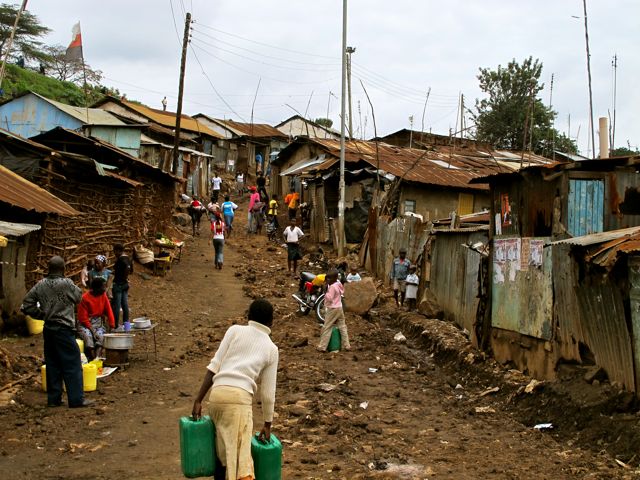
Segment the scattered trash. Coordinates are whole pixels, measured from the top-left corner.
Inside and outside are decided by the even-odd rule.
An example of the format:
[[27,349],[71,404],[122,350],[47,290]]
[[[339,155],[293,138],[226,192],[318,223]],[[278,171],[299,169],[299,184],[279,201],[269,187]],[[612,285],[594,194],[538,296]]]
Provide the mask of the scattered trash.
[[164,367],[163,370],[165,371],[169,371],[172,369],[168,367]]
[[368,401],[364,401],[359,404],[359,407],[365,410],[368,408],[369,403]]
[[500,387],[492,387],[479,394],[479,397],[483,397],[490,394],[495,393],[497,393],[500,389]]
[[460,384],[456,384],[455,389],[457,390],[465,388]]
[[537,379],[532,379],[526,387],[525,386],[524,392],[529,394],[534,392],[539,386],[541,386],[544,382],[536,380]]
[[376,373],[378,370],[378,368],[373,368],[371,367],[368,369],[369,373]]
[[475,407],[475,413],[495,413],[495,409],[494,409],[491,407],[485,406],[481,406],[483,407]]
[[327,383],[322,383],[316,386],[317,389],[324,392],[331,392],[338,386]]
[[545,430],[549,430],[554,428],[552,424],[553,423],[541,423],[536,425],[532,428],[535,430],[541,431]]
[[622,467],[626,469],[631,469],[631,467],[629,465],[618,459],[614,459],[617,464]]
[[402,333],[403,332],[398,332],[393,337],[395,341],[402,343],[406,342],[407,339],[406,338]]

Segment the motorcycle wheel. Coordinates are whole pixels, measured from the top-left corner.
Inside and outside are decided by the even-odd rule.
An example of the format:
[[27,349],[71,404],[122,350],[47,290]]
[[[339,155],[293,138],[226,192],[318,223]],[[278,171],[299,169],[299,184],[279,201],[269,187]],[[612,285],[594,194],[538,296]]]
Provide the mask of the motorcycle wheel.
[[324,324],[325,319],[324,314],[324,295],[322,295],[316,303],[315,308],[315,315],[317,320],[320,324]]

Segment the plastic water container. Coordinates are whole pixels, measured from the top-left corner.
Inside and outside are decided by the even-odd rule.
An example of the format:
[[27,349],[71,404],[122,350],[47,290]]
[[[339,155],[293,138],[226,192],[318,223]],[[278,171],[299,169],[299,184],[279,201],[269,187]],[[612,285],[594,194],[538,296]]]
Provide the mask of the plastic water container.
[[282,456],[282,445],[278,438],[271,433],[269,442],[263,444],[258,438],[259,434],[256,433],[251,442],[251,450],[254,466],[255,480],[281,480]]
[[81,339],[76,339],[76,344],[77,342],[80,352],[80,353],[84,353],[84,341]]
[[[97,388],[97,365],[94,363],[83,364],[83,391],[86,392],[95,391]],[[45,393],[47,391],[46,374],[46,365],[41,365],[41,377],[42,389]],[[66,391],[66,387],[63,381],[63,390]]]
[[327,348],[329,352],[336,351],[340,351],[341,347],[341,335],[338,328],[337,327],[333,327],[329,343]]
[[42,333],[44,326],[44,320],[34,319],[27,315],[26,320],[27,327],[30,335],[36,335]]
[[182,473],[188,478],[193,478],[209,476],[213,476],[215,468],[215,461],[216,457],[215,448],[215,427],[209,416],[203,416],[199,420],[195,420],[191,417],[181,417],[179,421],[181,460]]
[[92,363],[88,363],[83,365],[83,391],[88,392],[95,391],[97,387],[97,368],[96,364]]

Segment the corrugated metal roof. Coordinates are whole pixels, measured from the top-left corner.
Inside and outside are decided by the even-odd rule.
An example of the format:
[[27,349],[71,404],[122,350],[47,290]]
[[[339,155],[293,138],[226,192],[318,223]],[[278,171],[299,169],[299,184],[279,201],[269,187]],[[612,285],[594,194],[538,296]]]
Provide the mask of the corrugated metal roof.
[[286,138],[286,135],[276,128],[270,125],[266,124],[246,123],[238,122],[231,120],[214,119],[203,115],[205,117],[231,131],[238,136],[244,136],[258,138],[269,138],[273,137],[280,138]]
[[79,215],[79,212],[62,200],[35,184],[18,175],[5,167],[0,165],[0,201],[1,201],[28,211],[35,211],[41,213],[54,213],[67,216],[72,216]]
[[55,101],[33,92],[30,92],[34,95],[49,103],[64,112],[82,122],[86,124],[97,125],[125,126],[128,125],[109,112],[105,110],[94,108],[87,108],[74,106]]
[[551,245],[563,244],[567,244],[579,246],[587,246],[607,242],[640,233],[640,227],[632,227],[628,228],[603,232],[587,235],[551,242]]
[[296,175],[299,174],[304,173],[304,171],[321,164],[325,161],[325,155],[321,155],[312,159],[305,159],[298,162],[290,167],[284,171],[280,173],[280,176]]
[[12,236],[16,237],[25,235],[31,232],[36,231],[41,229],[40,225],[33,224],[19,223],[14,223],[10,222],[0,221],[0,235]]
[[[176,119],[176,113],[155,109],[139,104],[123,100],[112,99],[135,111],[154,122],[171,129],[175,129]],[[222,140],[223,136],[212,130],[207,127],[188,115],[181,114],[181,129],[200,134],[205,134]]]

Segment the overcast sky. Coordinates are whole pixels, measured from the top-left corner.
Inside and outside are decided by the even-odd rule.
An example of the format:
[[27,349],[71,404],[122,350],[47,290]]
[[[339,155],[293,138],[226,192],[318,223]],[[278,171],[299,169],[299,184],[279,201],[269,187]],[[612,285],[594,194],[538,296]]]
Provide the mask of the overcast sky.
[[[158,109],[164,94],[175,111],[181,38],[184,27],[184,11],[191,11],[195,20],[187,64],[184,113],[205,113],[211,116],[250,121],[254,95],[260,81],[253,117],[255,122],[278,123],[298,111],[312,118],[328,116],[339,126],[341,18],[341,0],[109,0],[29,0],[28,9],[53,30],[46,42],[68,45],[73,23],[81,21],[86,62],[105,73],[104,83]],[[586,154],[588,133],[588,94],[582,0],[393,0],[349,0],[348,45],[357,47],[353,57],[353,105],[354,131],[370,138],[374,132],[370,109],[359,81],[364,83],[374,105],[379,135],[410,126],[408,117],[414,116],[414,129],[421,130],[423,106],[428,87],[432,87],[424,122],[426,131],[445,134],[457,126],[459,92],[470,109],[481,94],[476,77],[479,67],[495,67],[532,56],[543,61],[544,101],[549,102],[549,80],[554,73],[553,106],[558,113],[556,127],[567,134],[571,115],[571,137],[577,137],[582,153]],[[589,0],[588,5],[593,85],[594,117],[605,116],[612,107],[612,56],[618,53],[618,72],[616,145],[640,145],[640,90],[632,85],[640,78],[639,33],[640,3],[636,0]]]

